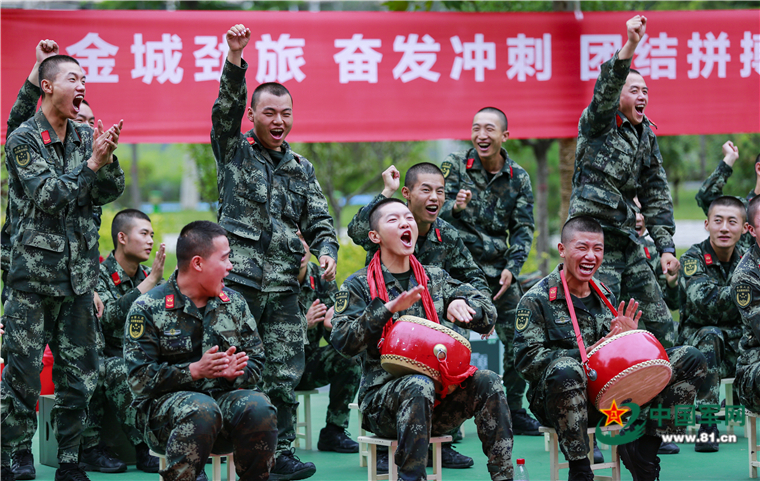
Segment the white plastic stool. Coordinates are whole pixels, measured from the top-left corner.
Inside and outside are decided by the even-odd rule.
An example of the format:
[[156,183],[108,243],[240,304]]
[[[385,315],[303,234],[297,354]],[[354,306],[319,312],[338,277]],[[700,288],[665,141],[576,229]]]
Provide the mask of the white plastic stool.
[[[295,430],[296,437],[294,443],[295,447],[300,447],[300,439],[304,439],[304,450],[312,450],[312,430],[311,407],[310,396],[319,394],[317,390],[309,390],[307,391],[295,391],[296,397],[303,396],[303,403],[299,402],[299,407],[297,411]],[[303,406],[304,414],[303,421],[301,421],[300,409],[301,403]],[[302,430],[299,428],[305,428]]]
[[[589,443],[590,449],[588,454],[591,464],[591,471],[603,469],[612,468],[612,476],[595,476],[595,481],[620,481],[620,458],[615,445],[611,446],[611,461],[603,463],[595,464],[593,457],[593,444],[596,427],[590,427],[587,431],[589,438]],[[569,462],[559,463],[558,435],[556,431],[552,428],[541,426],[539,431],[550,435],[550,471],[551,481],[559,481],[559,470],[569,468]],[[604,432],[618,431],[622,427],[616,424],[599,428]]]
[[[359,467],[367,467],[367,461],[369,454],[368,445],[360,440],[359,441]],[[362,424],[363,420],[361,410],[360,412],[358,403],[350,403],[349,406],[350,409],[355,409],[357,413],[358,423],[360,435],[359,438],[367,435],[367,431],[363,429]]]
[[[212,477],[211,481],[222,481],[221,470],[221,459],[225,457],[227,458],[227,481],[236,481],[236,476],[235,469],[234,458],[232,453],[218,455],[216,454],[210,454],[210,458],[212,459]],[[159,461],[159,469],[163,471],[166,469],[167,463],[165,455],[159,454],[150,449],[150,455],[158,457]],[[163,481],[163,476],[159,475],[159,479]]]
[[758,478],[758,467],[760,467],[760,461],[758,461],[757,454],[760,449],[757,442],[756,421],[759,414],[745,410],[746,420],[744,430],[748,440],[749,464],[749,478]]
[[[397,478],[397,467],[394,462],[395,454],[398,444],[396,439],[383,438],[376,436],[359,436],[357,442],[369,444],[369,452],[367,461],[368,465],[368,481],[375,481],[386,480],[395,481]],[[442,481],[442,473],[441,442],[452,442],[452,436],[446,434],[445,436],[431,437],[429,441],[433,446],[433,474],[426,477],[430,481]],[[387,446],[388,450],[389,470],[388,474],[377,475],[377,454],[376,449],[378,445]]]

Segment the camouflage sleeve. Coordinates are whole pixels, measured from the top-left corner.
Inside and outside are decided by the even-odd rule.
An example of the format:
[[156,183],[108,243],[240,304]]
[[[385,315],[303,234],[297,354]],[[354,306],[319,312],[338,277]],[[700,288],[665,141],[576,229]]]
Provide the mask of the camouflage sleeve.
[[521,191],[516,200],[516,204],[509,222],[509,248],[505,254],[507,262],[506,267],[513,275],[515,279],[519,275],[523,265],[527,259],[533,242],[534,228],[533,206],[534,200],[529,176],[526,173],[521,180]]
[[128,320],[136,319],[142,321],[144,326],[144,333],[136,340],[130,334],[129,322],[125,323],[125,333],[124,354],[128,371],[128,383],[135,397],[145,396],[154,398],[166,393],[190,389],[195,385],[191,375],[188,362],[177,364],[171,364],[161,361],[161,349],[159,345],[159,336],[152,319],[151,313],[145,304],[146,296],[142,296],[133,305],[128,314]]
[[125,176],[115,155],[112,163],[105,166],[98,170],[96,174],[96,178],[91,190],[91,200],[94,205],[105,205],[116,200],[123,192],[125,188]]
[[317,257],[328,256],[337,261],[339,245],[332,217],[329,212],[327,201],[323,193],[312,166],[309,173],[308,192],[306,199],[306,205],[300,220],[300,229],[311,250]]
[[446,159],[443,164],[449,164],[448,173],[445,178],[445,200],[440,215],[441,218],[454,225],[462,219],[461,215],[466,214],[466,210],[454,215],[453,210],[456,200],[457,195],[460,189],[460,175],[459,166],[462,162],[456,155],[452,153]]
[[355,215],[349,224],[347,232],[354,243],[364,248],[367,253],[377,247],[369,240],[368,235],[370,231],[369,218],[369,213],[376,204],[387,198],[382,194],[378,194],[370,203],[360,209]]
[[464,244],[461,238],[457,238],[455,247],[447,250],[446,255],[446,264],[444,268],[453,278],[469,284],[477,290],[490,296],[490,289],[484,273],[474,260],[469,250]]
[[97,282],[96,290],[104,305],[104,311],[100,321],[105,328],[114,329],[123,329],[126,323],[127,315],[132,305],[142,293],[136,288],[132,289],[120,297],[116,296],[109,288],[109,285],[112,281],[109,275],[101,273]]
[[319,291],[318,296],[321,302],[326,305],[328,309],[335,305],[335,299],[338,292],[338,287],[336,281],[322,281],[322,285]]
[[661,289],[663,293],[663,299],[665,300],[667,307],[671,310],[677,310],[680,308],[679,291],[679,283],[677,283],[675,287],[670,287],[667,282],[667,280],[663,274],[658,275],[658,281],[660,285]]
[[616,52],[612,59],[602,64],[600,72],[595,84],[593,99],[581,118],[590,137],[598,137],[610,128],[619,105],[620,95],[624,86],[630,69],[631,59],[622,60],[618,58],[618,52]]
[[41,95],[41,89],[33,84],[27,79],[24,83],[19,92],[16,100],[11,110],[7,124],[6,139],[25,121],[34,116],[38,101]]
[[242,313],[240,325],[240,343],[236,347],[238,352],[244,352],[248,355],[249,359],[243,375],[239,377],[232,383],[227,382],[234,389],[254,389],[260,380],[265,363],[265,354],[262,342],[258,333],[257,325],[256,321],[244,299],[239,295],[233,295],[235,309]]
[[241,67],[236,66],[225,59],[224,67],[220,81],[219,94],[212,108],[212,120],[211,143],[217,162],[221,165],[227,163],[234,155],[236,140],[240,134],[243,117],[246,111],[247,91],[245,76],[248,65],[245,60],[241,60]]
[[385,303],[379,298],[369,300],[355,278],[349,277],[344,283],[336,297],[337,307],[332,321],[333,327],[330,337],[330,343],[345,356],[352,357],[365,351],[374,341],[375,345],[379,340],[386,322],[392,317],[392,313],[385,307]]
[[756,282],[747,282],[746,279],[739,279],[731,282],[731,296],[741,315],[742,321],[744,325],[749,327],[756,338],[760,338],[760,289]]
[[723,195],[723,189],[728,179],[733,174],[733,169],[721,160],[713,173],[704,181],[695,197],[697,203],[707,217],[710,204],[717,198]]
[[9,137],[5,151],[9,153],[6,164],[17,176],[25,193],[39,209],[51,215],[55,215],[68,208],[71,203],[86,205],[90,200],[90,192],[97,175],[86,166],[86,160],[75,167],[71,172],[59,176],[45,160],[38,149],[37,143],[25,133],[17,132]]
[[641,186],[638,190],[638,197],[642,206],[641,212],[645,219],[647,228],[656,245],[658,252],[662,253],[664,248],[674,248],[674,243],[672,237],[675,231],[675,225],[672,200],[667,179],[658,145],[655,137],[653,143],[650,167],[643,166],[639,177]]
[[[680,275],[684,280],[682,285],[684,290],[682,295],[685,301],[685,307],[691,311],[706,314],[699,316],[691,316],[690,321],[697,323],[701,321],[706,321],[705,325],[716,325],[722,314],[732,309],[733,299],[730,286],[722,286],[708,275],[702,258],[693,255],[690,251],[681,256],[681,266]],[[690,275],[686,274],[687,270]]]
[[[444,292],[445,306],[445,310],[448,311],[448,305],[453,301],[457,299],[463,299],[475,312],[471,321],[467,323],[458,321],[452,321],[457,326],[466,329],[472,330],[481,334],[485,334],[489,332],[495,324],[497,316],[497,311],[491,300],[490,296],[485,295],[480,291],[476,289],[472,286],[454,279],[447,273],[441,269],[440,272],[444,274],[443,282],[446,282],[446,288]],[[444,318],[446,318],[448,312],[444,312]]]

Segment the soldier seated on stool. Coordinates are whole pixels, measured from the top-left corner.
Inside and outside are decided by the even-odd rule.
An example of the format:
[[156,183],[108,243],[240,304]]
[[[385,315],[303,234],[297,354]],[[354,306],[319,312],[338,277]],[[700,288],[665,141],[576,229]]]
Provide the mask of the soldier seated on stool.
[[[298,278],[301,288],[298,299],[300,308],[307,322],[307,342],[305,346],[305,369],[296,390],[310,390],[330,384],[329,401],[326,418],[326,427],[321,430],[317,447],[321,451],[333,451],[343,453],[359,453],[359,445],[346,434],[349,423],[349,405],[355,397],[358,390],[361,377],[361,369],[356,360],[347,358],[339,354],[329,342],[329,337],[332,326],[335,296],[338,290],[336,282],[323,279],[323,269],[315,263],[309,261],[311,257],[310,249],[299,231],[298,233],[306,253],[302,258]],[[324,336],[328,344],[320,347],[320,342]]]
[[[614,335],[637,328],[641,312],[637,313],[638,303],[631,299],[626,310],[624,301],[620,303],[617,316],[613,315],[610,307],[616,303],[615,298],[608,288],[592,278],[604,259],[604,235],[601,225],[590,217],[581,216],[570,220],[563,226],[559,254],[566,261],[527,292],[519,303],[516,317],[515,354],[516,367],[529,384],[528,397],[531,409],[543,425],[553,427],[557,432],[560,447],[570,465],[569,480],[594,480],[588,457],[589,441],[586,428],[604,417],[587,398],[587,378],[582,365],[568,303],[572,302],[587,351]],[[670,383],[649,404],[669,409],[677,405],[691,405],[706,375],[706,362],[703,355],[693,346],[667,348],[673,371]],[[672,415],[658,426],[658,421],[648,419],[648,410],[645,405],[636,423],[646,423],[643,437],[619,447],[620,456],[636,481],[655,480],[660,468],[657,453],[661,443],[661,435],[682,433],[685,427],[677,427]],[[560,272],[565,274],[571,301],[566,298]]]
[[230,249],[225,230],[210,221],[195,221],[182,228],[177,244],[177,269],[168,281],[138,298],[130,309],[127,320],[124,351],[129,373],[128,381],[135,397],[136,426],[152,450],[166,453],[167,468],[159,472],[166,481],[205,479],[204,466],[209,455],[233,452],[236,471],[241,480],[268,479],[277,441],[276,410],[263,393],[253,390],[260,379],[265,357],[256,324],[242,296],[224,286],[224,279],[233,268],[229,260]]
[[[681,258],[681,278],[680,282],[681,312],[679,327],[679,343],[694,346],[703,353],[707,361],[707,376],[698,393],[696,402],[697,408],[714,405],[714,413],[720,403],[719,389],[722,377],[734,377],[736,366],[739,339],[742,333],[741,317],[732,297],[730,283],[736,268],[745,252],[738,244],[741,237],[747,230],[746,209],[742,201],[735,197],[725,196],[715,199],[711,204],[705,225],[709,238],[692,246]],[[715,442],[697,442],[694,449],[698,452],[716,452],[719,448],[717,441],[719,435],[717,423],[706,421],[700,425],[699,434],[714,435]]]
[[430,436],[447,433],[466,419],[474,417],[488,462],[488,470],[493,480],[504,481],[513,477],[511,455],[513,442],[509,410],[499,376],[488,370],[479,370],[458,385],[444,386],[438,393],[432,379],[421,374],[407,375],[396,378],[381,367],[379,345],[385,330],[402,315],[411,315],[435,321],[445,317],[459,326],[481,333],[489,333],[495,322],[496,312],[489,298],[468,284],[454,280],[442,269],[430,266],[422,267],[413,255],[418,234],[413,215],[399,199],[388,199],[377,203],[370,215],[370,239],[381,247],[369,265],[346,279],[336,299],[331,341],[337,350],[348,356],[359,355],[363,373],[358,398],[365,428],[380,436],[399,439],[394,461],[399,467],[399,479],[408,480],[426,479],[425,469]]

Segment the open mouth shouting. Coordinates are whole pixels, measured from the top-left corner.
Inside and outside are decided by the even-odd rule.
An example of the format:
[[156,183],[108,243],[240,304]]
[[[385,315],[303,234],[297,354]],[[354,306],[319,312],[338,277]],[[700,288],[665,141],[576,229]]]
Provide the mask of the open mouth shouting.
[[582,262],[578,264],[578,269],[581,275],[586,276],[592,276],[596,265],[595,263],[586,262]]
[[78,94],[74,97],[73,101],[73,105],[76,112],[78,113],[83,100],[84,100],[84,95],[82,94]]
[[432,216],[436,216],[439,210],[439,205],[436,203],[432,204],[428,204],[425,208],[426,212]]
[[271,133],[272,138],[278,141],[283,139],[285,131],[281,128],[275,128],[270,130],[270,135]]
[[406,229],[401,233],[400,240],[403,246],[407,248],[413,248],[413,238],[411,229]]
[[636,112],[639,116],[643,116],[644,115],[644,111],[646,107],[646,103],[642,102],[641,103],[637,103],[634,107],[634,108]]

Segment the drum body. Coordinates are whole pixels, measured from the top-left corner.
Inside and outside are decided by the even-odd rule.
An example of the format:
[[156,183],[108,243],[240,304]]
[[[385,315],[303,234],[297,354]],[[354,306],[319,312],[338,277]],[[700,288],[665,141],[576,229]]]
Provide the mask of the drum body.
[[446,359],[450,375],[459,375],[469,370],[471,357],[471,346],[468,340],[451,329],[431,321],[413,316],[402,316],[393,325],[387,337],[381,347],[381,366],[388,372],[396,376],[400,376],[408,374],[423,374],[433,379],[437,387],[441,387],[440,364],[439,359]]
[[614,399],[618,406],[627,402],[633,402],[640,406],[650,401],[661,392],[670,381],[673,372],[666,351],[652,333],[644,330],[632,330],[614,336],[594,348],[588,355],[589,367],[597,372],[597,380],[588,382],[588,391],[589,399],[597,409],[608,409]]

